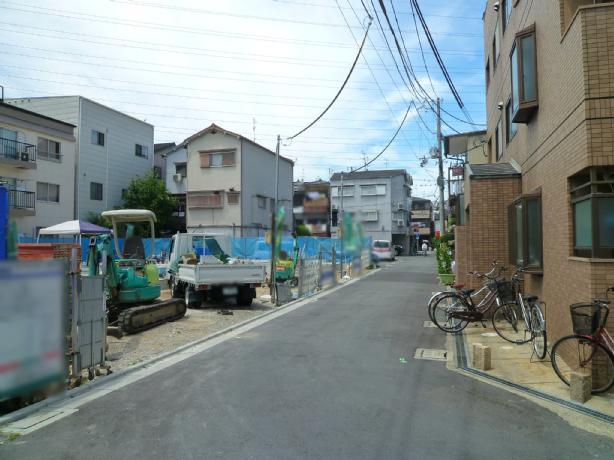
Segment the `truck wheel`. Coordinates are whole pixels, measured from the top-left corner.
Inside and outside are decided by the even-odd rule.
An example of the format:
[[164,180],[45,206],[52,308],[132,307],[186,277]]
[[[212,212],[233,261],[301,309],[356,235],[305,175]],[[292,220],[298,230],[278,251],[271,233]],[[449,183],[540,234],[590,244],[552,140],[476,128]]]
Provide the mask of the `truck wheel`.
[[185,303],[187,307],[187,308],[191,308],[193,309],[198,308],[200,307],[202,302],[200,301],[202,300],[198,294],[194,291],[192,287],[187,287],[185,290]]
[[171,277],[169,281],[170,282],[171,294],[173,298],[180,298],[184,297],[185,293],[185,286],[184,286],[173,277]]
[[255,289],[248,287],[241,287],[237,296],[237,304],[244,307],[251,306],[253,299],[255,296]]

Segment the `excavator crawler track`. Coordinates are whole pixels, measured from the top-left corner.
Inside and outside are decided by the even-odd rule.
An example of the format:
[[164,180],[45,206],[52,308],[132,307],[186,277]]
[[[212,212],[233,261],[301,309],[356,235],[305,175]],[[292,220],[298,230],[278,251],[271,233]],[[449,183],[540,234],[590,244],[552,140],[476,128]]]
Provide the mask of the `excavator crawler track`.
[[124,334],[131,334],[145,330],[166,322],[174,321],[183,317],[186,312],[186,305],[184,300],[175,298],[167,300],[154,302],[154,303],[128,308],[120,312],[118,316],[118,326]]

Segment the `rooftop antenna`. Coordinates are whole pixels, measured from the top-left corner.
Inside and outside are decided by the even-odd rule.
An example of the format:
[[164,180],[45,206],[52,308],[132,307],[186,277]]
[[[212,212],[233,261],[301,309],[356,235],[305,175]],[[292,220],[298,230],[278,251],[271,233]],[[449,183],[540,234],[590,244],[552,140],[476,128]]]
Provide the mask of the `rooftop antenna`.
[[365,169],[366,170],[367,170],[366,166],[367,166],[368,157],[366,155],[364,151],[362,151],[363,158],[363,162]]
[[253,121],[253,141],[256,142],[256,120],[254,116]]

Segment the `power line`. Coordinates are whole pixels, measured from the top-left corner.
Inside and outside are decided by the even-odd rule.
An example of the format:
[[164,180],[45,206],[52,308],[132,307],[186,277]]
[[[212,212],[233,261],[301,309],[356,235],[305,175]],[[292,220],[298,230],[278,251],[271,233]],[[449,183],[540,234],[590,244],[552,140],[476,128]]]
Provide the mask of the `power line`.
[[323,117],[326,113],[332,106],[339,96],[345,87],[350,77],[353,72],[357,62],[362,52],[371,24],[370,20],[363,39],[355,59],[351,67],[349,72],[344,81],[342,85],[337,93],[328,105],[321,114],[317,117],[309,124],[304,128],[294,135],[288,138],[290,140],[294,139],[307,130]]
[[[435,57],[439,65],[451,91],[461,109],[463,108],[463,104],[462,100],[455,87],[449,74],[441,57],[424,18],[421,11],[417,0],[410,0],[413,4],[417,15],[421,23],[428,41]],[[383,0],[380,0],[381,4]]]
[[414,24],[414,27],[422,58],[422,59],[429,82],[434,94],[436,95],[436,93],[428,68],[426,61],[424,52],[416,20],[415,13],[412,2],[410,0],[411,12]]
[[[351,48],[351,44],[332,42],[318,41],[261,35],[248,34],[236,32],[220,31],[200,28],[180,27],[176,27],[168,24],[145,21],[119,19],[111,17],[51,8],[47,8],[25,4],[12,2],[4,2],[3,9],[39,15],[50,16],[82,21],[104,23],[124,26],[129,27],[138,27],[150,30],[152,26],[159,30],[165,30],[174,32],[210,36],[217,36],[229,38],[253,40],[275,42],[273,43],[286,42],[309,46],[320,46],[338,48]],[[20,6],[24,6],[32,9],[26,9],[7,6],[5,4],[11,4]]]
[[395,139],[398,134],[403,126],[409,112],[413,103],[410,103],[406,112],[398,128],[386,146],[373,158],[367,162],[362,166],[354,169],[349,172],[354,172],[359,170],[365,168],[376,160],[385,152]]

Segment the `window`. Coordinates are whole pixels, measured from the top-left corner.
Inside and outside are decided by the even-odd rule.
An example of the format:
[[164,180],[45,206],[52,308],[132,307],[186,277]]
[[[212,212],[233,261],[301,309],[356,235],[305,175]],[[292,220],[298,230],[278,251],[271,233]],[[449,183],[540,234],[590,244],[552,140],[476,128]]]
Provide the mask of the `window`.
[[509,239],[510,263],[525,267],[530,270],[539,271],[543,268],[542,247],[541,195],[537,194],[524,195],[516,200],[510,206],[508,210],[509,222]]
[[488,90],[490,82],[490,62],[491,61],[487,60],[485,71],[485,76],[486,90]]
[[121,197],[124,201],[126,198],[128,190],[126,189],[122,189],[121,192]]
[[515,42],[510,55],[510,59],[512,95],[512,103],[513,121],[516,123],[528,123],[538,107],[538,93],[535,30],[534,25],[516,34]]
[[257,201],[258,207],[262,209],[266,209],[266,197],[261,196],[257,196]]
[[41,159],[51,160],[55,160],[59,161],[61,157],[60,152],[60,143],[55,141],[50,140],[42,137],[38,137],[38,141],[37,145],[38,151],[38,158]]
[[188,194],[187,199],[187,206],[191,208],[222,208],[222,194],[217,191],[215,192],[202,193],[194,194]]
[[591,167],[570,178],[570,187],[573,216],[573,254],[582,257],[607,258],[614,258],[614,167]]
[[240,197],[240,193],[236,192],[231,192],[227,194],[227,201],[229,205],[235,205],[239,204]]
[[179,174],[183,177],[186,177],[187,175],[187,164],[185,163],[175,163],[175,174]]
[[36,195],[37,201],[54,202],[59,202],[59,185],[42,182],[37,182],[37,190]]
[[271,210],[275,210],[275,200],[276,199],[272,198],[270,200],[270,208]]
[[95,145],[104,146],[105,144],[105,134],[101,132],[95,130],[91,130],[91,143]]
[[[346,197],[353,197],[354,195],[354,185],[344,185],[343,188],[343,196]],[[335,186],[331,188],[331,193],[332,197],[338,197],[339,195],[339,189],[340,187]]]
[[493,57],[493,73],[496,69],[500,53],[500,43],[498,29],[498,20],[495,25],[495,27],[492,47]]
[[141,157],[144,158],[148,158],[148,147],[140,144],[135,144],[135,156]]
[[363,210],[361,213],[361,217],[362,221],[377,221],[378,219],[378,211],[376,210]]
[[361,196],[386,195],[386,186],[387,185],[383,184],[381,185],[362,185],[360,186]]
[[201,168],[222,167],[231,166],[235,166],[235,151],[233,148],[232,150],[220,151],[213,152],[209,151],[200,151]]
[[500,118],[497,124],[497,126],[495,132],[495,146],[496,158],[497,162],[501,158],[503,153],[502,130],[502,123],[501,118]]
[[506,143],[509,143],[514,137],[518,129],[517,124],[513,122],[512,103],[510,98],[506,105]]
[[159,179],[163,178],[162,177],[162,168],[159,166],[154,166],[153,169],[154,176]]
[[502,0],[502,13],[503,11],[502,18],[503,32],[505,32],[509,24],[509,20],[512,12],[512,0]]
[[101,201],[103,198],[103,184],[94,182],[90,182],[90,199],[92,200]]

